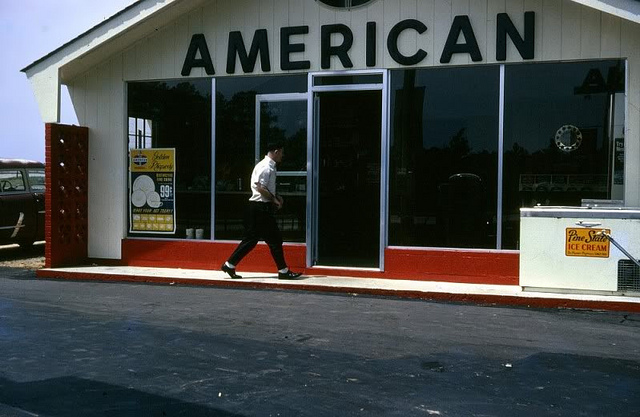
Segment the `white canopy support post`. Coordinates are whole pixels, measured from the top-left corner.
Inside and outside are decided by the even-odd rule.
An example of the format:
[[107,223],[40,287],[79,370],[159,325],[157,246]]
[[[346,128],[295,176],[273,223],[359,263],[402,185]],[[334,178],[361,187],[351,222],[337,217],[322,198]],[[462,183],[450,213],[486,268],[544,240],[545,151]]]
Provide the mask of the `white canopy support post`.
[[42,71],[35,71],[32,73],[27,72],[27,76],[31,84],[38,106],[41,118],[44,123],[59,123],[60,119],[60,97],[61,87],[60,83],[59,70],[58,66],[53,65]]

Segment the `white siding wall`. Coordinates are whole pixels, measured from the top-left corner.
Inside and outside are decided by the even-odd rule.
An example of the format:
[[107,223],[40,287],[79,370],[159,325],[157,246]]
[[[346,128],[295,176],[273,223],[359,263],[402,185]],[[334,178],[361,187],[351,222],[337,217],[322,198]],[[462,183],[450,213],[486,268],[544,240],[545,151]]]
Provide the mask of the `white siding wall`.
[[[120,258],[120,241],[126,234],[127,215],[126,204],[126,132],[125,81],[179,78],[191,35],[203,32],[207,41],[217,76],[226,76],[228,32],[240,30],[249,48],[255,29],[263,28],[268,30],[272,74],[280,73],[280,28],[286,26],[309,25],[309,35],[293,37],[292,42],[305,42],[305,53],[293,55],[292,60],[310,60],[312,71],[320,71],[320,25],[342,23],[350,26],[354,34],[354,45],[350,53],[355,69],[365,68],[366,22],[377,21],[377,66],[381,68],[399,68],[386,51],[386,41],[389,31],[399,21],[408,18],[417,18],[429,28],[423,35],[407,30],[400,38],[400,52],[410,55],[420,47],[429,53],[420,66],[442,66],[440,58],[453,18],[457,15],[469,15],[483,58],[481,64],[496,63],[496,14],[507,11],[519,31],[523,31],[525,11],[536,11],[535,61],[551,61],[628,57],[630,71],[628,97],[625,194],[627,205],[640,206],[640,26],[566,0],[377,0],[367,7],[344,12],[327,9],[310,0],[209,0],[205,6],[191,11],[165,27],[159,27],[154,35],[139,41],[118,55],[110,57],[101,65],[74,79],[69,88],[80,124],[90,127],[89,166],[89,256],[99,258]],[[508,41],[507,62],[522,62],[521,58],[512,43]],[[449,66],[474,64],[467,55],[454,55]],[[205,77],[204,69],[198,68],[191,72],[191,77]],[[334,57],[330,69],[342,69],[338,60]],[[259,58],[253,74],[262,73]],[[242,67],[236,62],[236,75],[242,74]]]
[[83,76],[76,79],[69,87],[73,104],[80,124],[89,127],[89,168],[88,209],[89,227],[88,252],[90,257],[103,258],[120,258],[120,241],[126,231],[126,185],[127,177],[125,103],[125,86],[123,82],[124,59],[122,55],[117,55]]
[[624,21],[621,24],[621,50],[622,56],[628,57],[629,77],[628,81],[626,126],[625,139],[625,204],[629,206],[640,207],[640,45],[640,26]]

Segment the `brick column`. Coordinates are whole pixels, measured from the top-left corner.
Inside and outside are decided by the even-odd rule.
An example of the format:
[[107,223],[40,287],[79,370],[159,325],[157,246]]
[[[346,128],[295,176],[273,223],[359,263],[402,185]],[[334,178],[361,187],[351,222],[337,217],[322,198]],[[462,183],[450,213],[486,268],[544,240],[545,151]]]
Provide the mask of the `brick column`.
[[88,128],[49,123],[45,127],[45,139],[46,183],[45,206],[46,211],[45,220],[45,267],[50,268],[75,265],[85,263],[87,258],[87,232],[88,203],[87,196],[88,174]]

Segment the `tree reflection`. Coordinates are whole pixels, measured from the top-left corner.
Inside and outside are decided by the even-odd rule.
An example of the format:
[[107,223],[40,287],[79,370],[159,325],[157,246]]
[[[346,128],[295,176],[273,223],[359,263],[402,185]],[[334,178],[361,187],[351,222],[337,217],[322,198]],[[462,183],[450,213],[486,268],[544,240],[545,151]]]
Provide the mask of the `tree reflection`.
[[211,150],[211,83],[209,79],[194,79],[187,81],[143,82],[132,82],[128,84],[128,116],[152,121],[152,148],[175,148],[176,168],[176,203],[177,229],[175,235],[161,235],[169,238],[184,237],[186,227],[196,227],[205,229],[207,237],[210,223],[210,195]]

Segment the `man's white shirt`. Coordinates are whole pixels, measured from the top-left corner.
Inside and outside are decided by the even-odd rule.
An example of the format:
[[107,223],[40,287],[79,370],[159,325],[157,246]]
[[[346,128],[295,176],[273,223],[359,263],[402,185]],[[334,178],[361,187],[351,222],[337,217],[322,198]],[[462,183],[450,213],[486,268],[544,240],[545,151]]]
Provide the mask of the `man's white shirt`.
[[265,187],[271,194],[276,195],[276,177],[277,173],[276,168],[276,162],[266,155],[263,160],[262,160],[255,166],[251,176],[251,183],[252,195],[248,201],[261,202],[270,202],[271,200],[262,196],[258,191],[255,184],[258,183]]

